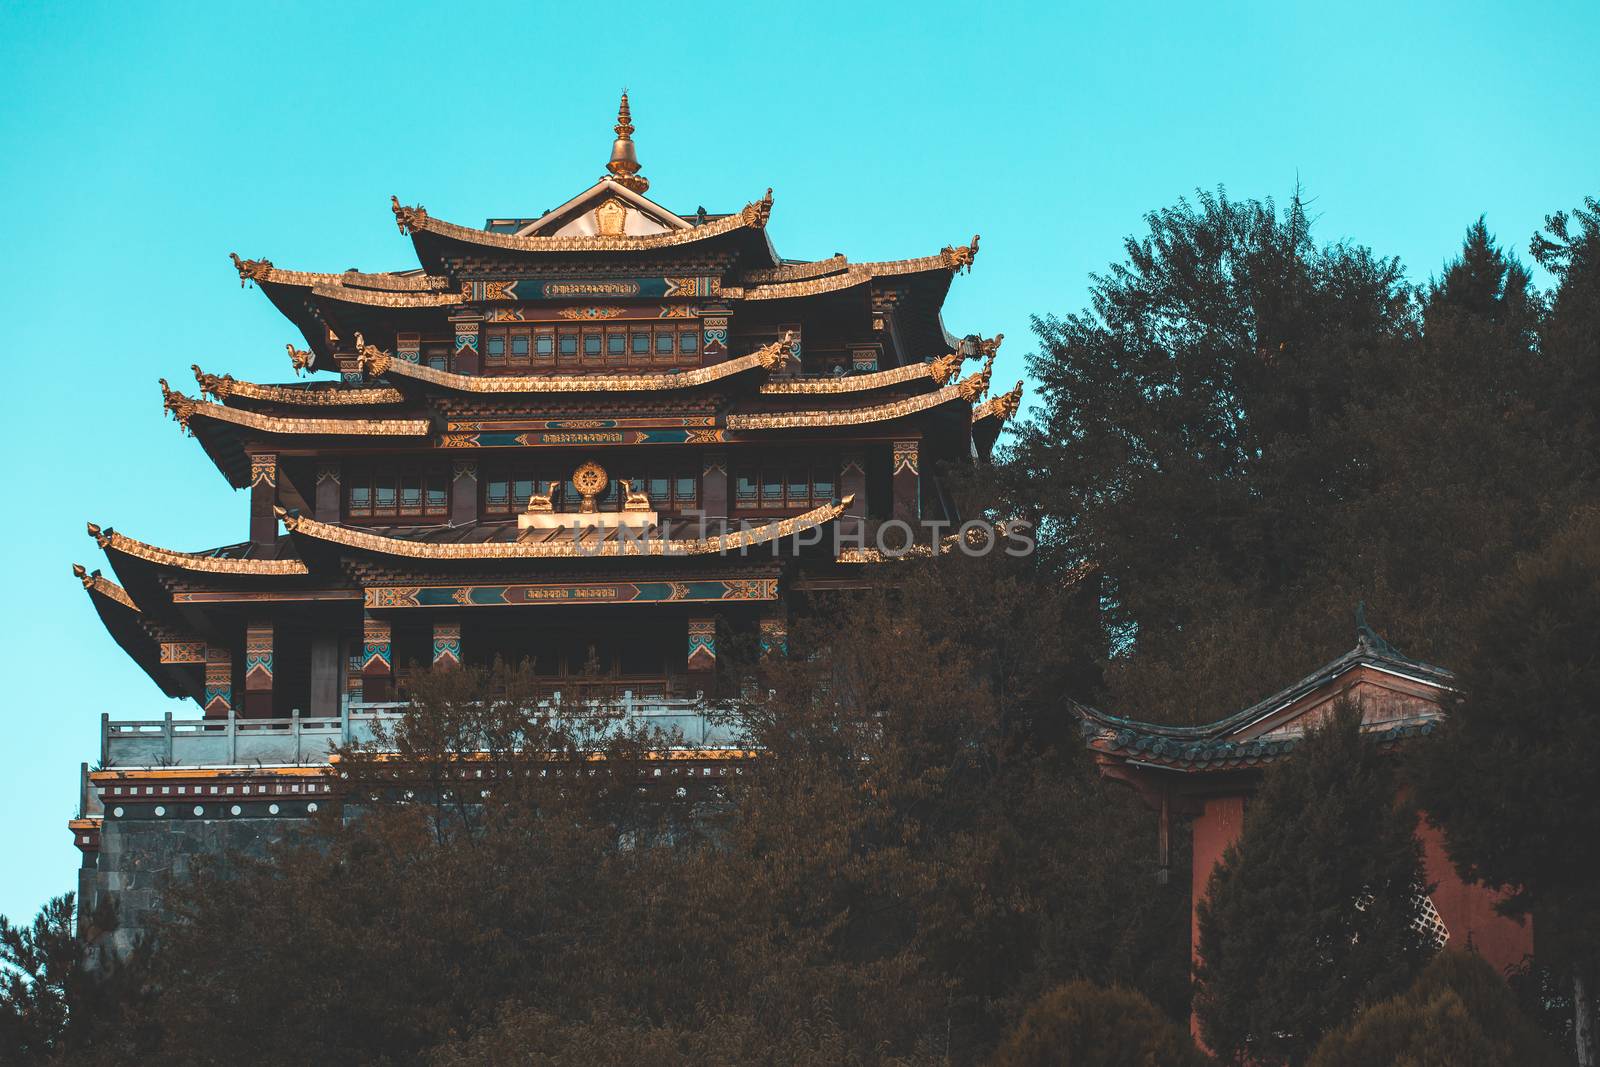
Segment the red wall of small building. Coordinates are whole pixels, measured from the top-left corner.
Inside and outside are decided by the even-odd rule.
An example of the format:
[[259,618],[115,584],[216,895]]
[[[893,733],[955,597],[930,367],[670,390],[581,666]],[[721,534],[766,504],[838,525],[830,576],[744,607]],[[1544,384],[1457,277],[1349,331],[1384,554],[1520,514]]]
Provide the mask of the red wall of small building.
[[[1422,844],[1426,880],[1435,886],[1431,898],[1450,934],[1449,946],[1459,948],[1470,947],[1501,973],[1522,963],[1533,950],[1533,924],[1501,916],[1493,908],[1503,895],[1476,883],[1463,883],[1447,856],[1441,832],[1420,818],[1416,836]],[[1202,813],[1193,820],[1191,939],[1191,970],[1199,958],[1197,909],[1206,892],[1211,874],[1226,848],[1237,839],[1242,829],[1245,794],[1206,798]],[[1191,1030],[1198,1042],[1200,1036],[1197,1019],[1191,1014]]]

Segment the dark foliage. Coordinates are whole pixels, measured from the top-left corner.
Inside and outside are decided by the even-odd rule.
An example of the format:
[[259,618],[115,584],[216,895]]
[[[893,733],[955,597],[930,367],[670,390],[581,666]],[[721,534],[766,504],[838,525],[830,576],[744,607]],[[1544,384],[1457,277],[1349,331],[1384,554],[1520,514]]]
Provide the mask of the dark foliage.
[[1429,947],[1412,925],[1420,917],[1421,851],[1414,834],[1415,813],[1397,803],[1393,762],[1361,735],[1359,710],[1346,703],[1304,738],[1292,755],[1272,767],[1247,812],[1239,841],[1226,850],[1198,910],[1200,956],[1196,1008],[1206,1043],[1214,1053],[1234,1063],[1268,1064],[1301,1062],[1322,1037],[1358,1008],[1401,990],[1423,964]]
[[1120,988],[1104,989],[1082,980],[1052,990],[1030,1007],[1018,1025],[990,1061],[990,1067],[1201,1067],[1212,1062],[1197,1049],[1189,1034],[1138,993]]
[[1556,1067],[1565,1061],[1544,1033],[1519,1010],[1512,992],[1488,964],[1470,952],[1451,950],[1438,953],[1404,994],[1365,1009],[1348,1024],[1326,1036],[1310,1059],[1310,1067],[1364,1067],[1375,1064],[1405,1064],[1420,1067]]

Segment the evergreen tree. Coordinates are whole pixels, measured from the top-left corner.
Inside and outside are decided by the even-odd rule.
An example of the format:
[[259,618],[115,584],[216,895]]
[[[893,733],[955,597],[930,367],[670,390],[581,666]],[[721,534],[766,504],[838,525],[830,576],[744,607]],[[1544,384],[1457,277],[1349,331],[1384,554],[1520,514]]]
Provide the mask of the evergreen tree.
[[[1042,348],[1030,361],[1042,401],[1004,455],[1005,483],[1014,508],[1038,521],[1046,554],[1064,569],[1092,563],[1100,586],[1107,703],[1170,721],[1208,721],[1245,705],[1349,643],[1343,624],[1351,604],[1365,599],[1384,620],[1387,636],[1419,658],[1454,664],[1464,652],[1463,620],[1484,580],[1547,537],[1593,459],[1567,430],[1552,431],[1551,414],[1571,405],[1569,374],[1539,352],[1555,342],[1523,267],[1498,247],[1482,222],[1470,228],[1461,250],[1424,294],[1412,291],[1397,263],[1353,244],[1317,245],[1303,205],[1233,200],[1219,193],[1154,212],[1118,262],[1093,280],[1090,307],[1067,317],[1043,316],[1034,323]],[[1586,228],[1568,224],[1563,251],[1543,257],[1577,277],[1587,263]]]
[[1584,509],[1544,549],[1526,559],[1494,588],[1475,623],[1475,649],[1461,670],[1461,699],[1455,703],[1437,738],[1414,754],[1418,804],[1443,828],[1448,850],[1462,877],[1508,891],[1502,910],[1536,918],[1544,960],[1561,964],[1573,979],[1574,1029],[1582,1063],[1594,1063],[1593,1005],[1595,964],[1600,958],[1600,859],[1594,846],[1600,839],[1600,776],[1595,773],[1594,754],[1600,751],[1600,662],[1595,637],[1600,631],[1600,510]]
[[1196,1008],[1206,1045],[1229,1062],[1261,1064],[1301,1062],[1325,1033],[1344,1022],[1358,1007],[1393,994],[1408,982],[1424,962],[1428,947],[1415,925],[1421,913],[1421,856],[1411,811],[1397,802],[1392,761],[1361,735],[1359,710],[1345,703],[1306,735],[1294,753],[1271,768],[1247,812],[1240,839],[1226,850],[1198,907],[1199,939]]

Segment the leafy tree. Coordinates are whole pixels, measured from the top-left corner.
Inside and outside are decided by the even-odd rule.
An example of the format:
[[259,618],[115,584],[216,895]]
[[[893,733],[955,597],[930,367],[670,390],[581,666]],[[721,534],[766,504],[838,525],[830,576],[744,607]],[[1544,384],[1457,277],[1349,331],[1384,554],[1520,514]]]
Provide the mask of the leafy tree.
[[1310,1059],[1310,1067],[1363,1067],[1370,1064],[1414,1065],[1420,1067],[1555,1067],[1563,1061],[1546,1036],[1520,1012],[1510,989],[1488,964],[1473,953],[1452,950],[1438,953],[1404,994],[1370,1007],[1345,1026],[1326,1035]]
[[1392,760],[1361,735],[1359,709],[1343,703],[1320,725],[1309,731],[1294,752],[1271,769],[1246,814],[1240,838],[1224,852],[1198,908],[1199,936],[1196,1007],[1205,1042],[1214,1053],[1230,1062],[1262,1064],[1298,1062],[1358,1007],[1394,993],[1414,976],[1429,949],[1415,925],[1421,912],[1421,855],[1412,811],[1397,802]]
[[181,1060],[248,1058],[365,1063],[505,1061],[524,1048],[533,1059],[662,1056],[781,1062],[980,1062],[1032,999],[1075,976],[1140,986],[1177,1018],[1187,1012],[1186,893],[1150,879],[1154,818],[1133,798],[1100,783],[1058,698],[1080,657],[1072,621],[1026,561],[956,558],[901,565],[894,587],[816,604],[793,625],[791,658],[762,666],[759,690],[726,713],[763,757],[709,783],[656,775],[663,737],[593,730],[594,717],[538,709],[532,676],[510,667],[421,678],[385,759],[359,749],[341,756],[351,810],[265,861],[231,860],[202,871],[184,894],[184,921],[161,932],[162,1054]]
[[1168,1067],[1201,1067],[1211,1061],[1196,1048],[1189,1034],[1139,994],[1122,988],[1103,989],[1081,979],[1050,991],[1030,1008],[990,1061],[991,1067],[1137,1067],[1158,1064]]
[[1433,743],[1419,749],[1414,760],[1418,802],[1444,830],[1447,848],[1462,877],[1508,891],[1501,908],[1509,914],[1534,916],[1540,930],[1541,956],[1561,964],[1573,981],[1574,1030],[1581,1056],[1593,1061],[1594,964],[1600,957],[1600,861],[1593,846],[1600,837],[1600,781],[1594,772],[1593,754],[1600,749],[1600,665],[1594,636],[1600,632],[1600,510],[1582,509],[1548,546],[1527,558],[1493,589],[1475,625],[1475,649],[1460,672],[1462,693]]
[[[1093,279],[1090,305],[1077,314],[1036,319],[1041,350],[1029,360],[1042,401],[1005,454],[1005,485],[1015,508],[1039,520],[1046,554],[1063,569],[1092,563],[1100,581],[1108,702],[1156,719],[1205,722],[1245,705],[1350,643],[1342,625],[1353,602],[1368,601],[1395,642],[1420,657],[1451,664],[1465,654],[1462,624],[1483,581],[1549,535],[1589,458],[1569,434],[1550,429],[1571,375],[1538,351],[1555,343],[1523,267],[1499,248],[1481,222],[1469,230],[1460,254],[1422,294],[1407,286],[1399,263],[1352,244],[1317,245],[1304,203],[1234,200],[1219,191],[1151,213],[1120,261]],[[1560,262],[1588,263],[1586,245]]]

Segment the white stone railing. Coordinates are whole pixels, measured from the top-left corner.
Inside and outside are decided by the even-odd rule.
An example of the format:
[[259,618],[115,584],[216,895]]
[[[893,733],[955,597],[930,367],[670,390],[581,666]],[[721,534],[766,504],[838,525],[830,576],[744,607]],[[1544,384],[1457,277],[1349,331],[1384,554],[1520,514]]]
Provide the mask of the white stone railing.
[[[287,718],[261,719],[230,716],[225,719],[176,719],[169,713],[159,720],[112,720],[107,713],[101,716],[100,766],[104,768],[284,765],[314,765],[326,763],[329,752],[342,745],[372,741],[392,727],[408,705],[403,702],[362,702],[345,700],[338,716],[313,716],[296,713]],[[589,712],[618,724],[637,723],[679,733],[685,747],[728,747],[737,742],[729,728],[710,721],[702,694],[691,697],[638,696],[626,689],[615,698],[567,705],[562,710],[569,714]],[[559,707],[559,695],[541,706]]]

